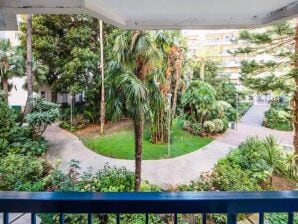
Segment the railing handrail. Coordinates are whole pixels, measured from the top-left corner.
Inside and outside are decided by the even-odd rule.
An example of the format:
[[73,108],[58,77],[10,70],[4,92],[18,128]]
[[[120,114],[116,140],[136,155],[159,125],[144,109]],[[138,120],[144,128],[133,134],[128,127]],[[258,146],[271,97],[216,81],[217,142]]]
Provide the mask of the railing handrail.
[[101,193],[79,192],[40,192],[36,193],[22,192],[0,192],[0,212],[13,212],[48,213],[142,213],[235,213],[252,213],[256,212],[260,213],[269,212],[298,212],[298,191],[280,191],[278,192],[180,192],[176,193],[164,192],[141,192]]

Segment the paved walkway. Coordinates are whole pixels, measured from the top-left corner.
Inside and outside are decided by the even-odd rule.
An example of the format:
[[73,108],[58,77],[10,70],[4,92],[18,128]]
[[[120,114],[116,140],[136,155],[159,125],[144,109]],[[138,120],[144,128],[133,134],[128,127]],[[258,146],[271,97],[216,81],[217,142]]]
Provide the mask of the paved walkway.
[[[192,180],[196,179],[202,172],[210,171],[219,159],[226,155],[231,149],[236,147],[249,136],[258,136],[263,137],[271,134],[277,137],[280,142],[284,144],[292,144],[292,133],[272,130],[265,128],[261,126],[264,112],[268,109],[268,106],[253,106],[241,120],[238,126],[237,131],[229,129],[225,134],[201,149],[177,158],[161,160],[144,160],[142,163],[142,177],[151,183],[159,185],[176,184],[188,183]],[[51,125],[45,133],[45,138],[47,139],[49,146],[47,153],[47,159],[54,164],[57,160],[61,160],[61,169],[67,172],[69,162],[73,159],[81,161],[82,172],[90,167],[95,171],[104,167],[105,163],[118,167],[124,166],[133,171],[134,169],[134,161],[130,160],[124,160],[109,158],[100,155],[85,147],[81,141],[74,135],[60,128],[56,125]]]
[[[283,144],[287,144],[292,145],[292,133],[273,130],[262,127],[264,113],[268,108],[268,106],[262,105],[255,105],[243,116],[238,126],[237,131],[229,129],[226,133],[203,148],[199,150],[177,158],[161,160],[144,160],[142,166],[142,171],[143,179],[147,179],[152,183],[160,185],[187,183],[199,176],[203,172],[210,171],[219,159],[226,155],[232,149],[245,140],[249,136],[258,136],[263,137],[272,134]],[[134,169],[134,161],[128,160],[123,160],[108,158],[95,153],[84,146],[82,142],[74,135],[60,128],[56,125],[51,125],[44,134],[48,141],[49,149],[47,152],[47,159],[54,165],[59,159],[61,162],[61,169],[67,172],[69,162],[73,159],[81,161],[82,171],[87,170],[88,167],[92,167],[95,170],[103,168],[106,163],[120,167],[124,166],[133,171]],[[24,224],[30,222],[30,214],[11,214],[10,221],[14,224]],[[252,222],[244,221],[240,223],[250,223]],[[3,218],[0,213],[0,220]],[[40,223],[39,218],[36,223]]]

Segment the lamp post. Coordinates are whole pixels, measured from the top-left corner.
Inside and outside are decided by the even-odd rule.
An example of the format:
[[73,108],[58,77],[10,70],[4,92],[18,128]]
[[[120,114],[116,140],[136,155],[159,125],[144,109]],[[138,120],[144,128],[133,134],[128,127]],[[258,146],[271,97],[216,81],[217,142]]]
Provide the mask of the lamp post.
[[70,118],[71,128],[72,131],[73,123],[73,94],[71,94],[71,99],[70,108],[71,118],[70,116],[71,120]]
[[238,127],[238,123],[239,115],[238,117],[239,111],[239,95],[238,93],[240,84],[237,82],[236,85],[236,119],[235,128],[237,132]]
[[171,155],[171,144],[170,146],[171,142],[170,143],[171,139],[170,137],[171,131],[171,102],[172,94],[168,93],[170,94],[167,94],[167,99],[168,103],[167,101],[168,107],[168,157],[172,156]]

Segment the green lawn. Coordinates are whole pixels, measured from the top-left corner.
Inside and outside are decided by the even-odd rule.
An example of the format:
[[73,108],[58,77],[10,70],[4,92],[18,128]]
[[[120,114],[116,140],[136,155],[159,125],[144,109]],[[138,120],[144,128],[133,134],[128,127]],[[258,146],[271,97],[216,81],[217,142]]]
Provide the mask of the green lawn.
[[[134,160],[134,136],[132,130],[122,130],[117,132],[107,135],[100,137],[90,139],[83,139],[84,144],[89,148],[102,155],[114,158],[127,159]],[[172,134],[171,153],[171,158],[183,155],[192,152],[201,148],[209,143],[214,139],[210,138],[204,138],[193,135],[187,132],[182,129],[183,121],[178,121],[173,126]],[[167,158],[167,144],[153,144],[149,141],[150,137],[150,133],[148,128],[145,128],[143,147],[143,159],[147,160],[152,159],[158,159]]]

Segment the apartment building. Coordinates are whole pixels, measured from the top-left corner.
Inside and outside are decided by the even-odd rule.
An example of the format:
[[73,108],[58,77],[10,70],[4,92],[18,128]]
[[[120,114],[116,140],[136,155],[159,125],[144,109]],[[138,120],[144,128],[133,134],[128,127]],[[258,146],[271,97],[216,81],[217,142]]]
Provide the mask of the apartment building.
[[[244,88],[240,80],[241,65],[241,61],[246,60],[252,59],[246,55],[237,55],[235,56],[229,53],[242,46],[243,42],[235,41],[239,33],[239,30],[185,30],[181,32],[186,37],[189,51],[189,55],[200,61],[204,56],[205,60],[210,59],[217,61],[221,64],[223,70],[223,74],[229,77],[231,81],[236,85],[239,90]],[[254,94],[249,97],[258,103],[268,102],[271,98],[270,94]],[[273,58],[268,55],[264,54],[253,59],[259,61],[267,61]]]

